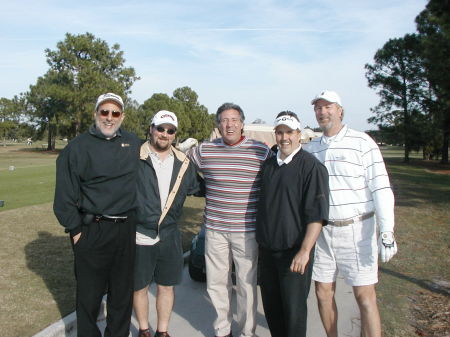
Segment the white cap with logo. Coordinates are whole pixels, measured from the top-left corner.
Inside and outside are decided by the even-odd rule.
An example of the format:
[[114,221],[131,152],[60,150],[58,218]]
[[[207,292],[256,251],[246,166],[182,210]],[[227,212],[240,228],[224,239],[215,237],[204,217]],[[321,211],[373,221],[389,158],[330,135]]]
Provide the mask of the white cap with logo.
[[124,109],[124,104],[122,99],[120,96],[113,93],[105,93],[107,94],[103,94],[98,97],[95,107],[95,110],[97,110],[100,105],[106,101],[113,101],[119,104],[122,110]]
[[289,127],[290,129],[295,130],[301,130],[301,125],[300,123],[295,117],[287,115],[283,115],[278,117],[277,117],[274,123],[274,128],[275,128],[280,125],[285,125]]
[[325,100],[331,103],[336,103],[340,106],[342,106],[341,100],[339,96],[336,92],[328,90],[323,90],[323,91],[316,95],[316,96],[311,102],[311,103],[313,106],[316,102],[317,101],[321,99]]
[[176,128],[178,128],[178,121],[176,116],[175,113],[165,110],[161,110],[155,114],[151,122],[151,124],[157,126],[163,124],[170,124],[174,126]]

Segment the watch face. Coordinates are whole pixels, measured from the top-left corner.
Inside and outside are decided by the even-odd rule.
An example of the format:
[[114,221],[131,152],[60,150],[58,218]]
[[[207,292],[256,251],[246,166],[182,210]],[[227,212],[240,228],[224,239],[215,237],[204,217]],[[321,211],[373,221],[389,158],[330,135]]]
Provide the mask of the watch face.
[[382,240],[383,244],[387,247],[390,247],[394,245],[394,241],[395,241],[393,233],[387,232],[386,233],[382,233]]

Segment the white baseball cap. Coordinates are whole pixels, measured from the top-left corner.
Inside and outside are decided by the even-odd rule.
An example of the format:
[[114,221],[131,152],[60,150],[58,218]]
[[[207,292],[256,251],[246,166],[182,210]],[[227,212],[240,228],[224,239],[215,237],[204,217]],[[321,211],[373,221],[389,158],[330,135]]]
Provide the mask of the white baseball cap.
[[155,114],[151,122],[151,124],[157,126],[163,124],[170,124],[174,126],[176,128],[178,128],[178,121],[176,116],[175,113],[165,110],[161,110]]
[[95,107],[95,110],[99,109],[98,108],[103,102],[108,101],[113,101],[119,104],[120,105],[122,110],[124,109],[124,105],[123,101],[121,97],[113,93],[107,93],[100,95],[97,100]]
[[284,115],[277,117],[274,123],[274,128],[275,128],[280,125],[285,125],[289,127],[290,129],[295,130],[301,130],[301,124],[295,117],[287,115]]
[[323,90],[323,91],[316,95],[316,96],[311,102],[311,103],[313,106],[316,102],[317,101],[321,99],[325,100],[331,103],[336,103],[340,106],[342,106],[340,97],[339,96],[336,92],[328,90]]

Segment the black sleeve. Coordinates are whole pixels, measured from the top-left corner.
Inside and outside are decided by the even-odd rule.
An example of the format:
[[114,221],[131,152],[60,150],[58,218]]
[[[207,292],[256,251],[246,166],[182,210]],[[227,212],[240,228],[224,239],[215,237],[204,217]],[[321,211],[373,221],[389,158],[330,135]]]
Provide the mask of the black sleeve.
[[305,194],[304,205],[305,225],[314,222],[319,222],[326,226],[328,221],[329,209],[329,187],[328,172],[325,166],[316,159],[314,157],[314,162],[305,183],[304,196]]
[[70,232],[72,236],[75,235],[81,231],[82,217],[79,210],[80,198],[80,179],[76,169],[75,161],[71,158],[73,155],[71,151],[72,147],[68,146],[60,154],[56,162],[56,182],[53,209],[56,216],[60,224],[65,227],[66,232]]
[[187,191],[187,195],[192,195],[199,196],[197,195],[201,189],[201,181],[203,180],[199,174],[195,166],[191,161],[189,165],[188,169],[186,173],[188,180],[189,183]]

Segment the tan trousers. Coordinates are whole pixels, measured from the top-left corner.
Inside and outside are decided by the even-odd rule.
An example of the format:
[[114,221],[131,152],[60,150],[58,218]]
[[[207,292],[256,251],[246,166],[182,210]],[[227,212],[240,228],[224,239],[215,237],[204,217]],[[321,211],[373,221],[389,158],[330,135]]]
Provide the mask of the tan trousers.
[[235,266],[236,280],[237,314],[237,322],[241,337],[250,337],[254,336],[256,324],[257,300],[257,271],[258,247],[255,238],[255,232],[238,233],[224,232],[220,232],[206,229],[205,257],[206,261],[207,285],[207,289],[209,296],[217,314],[217,318],[214,323],[215,336],[224,336],[230,333],[232,320],[231,300],[232,286],[231,274],[233,261]]

